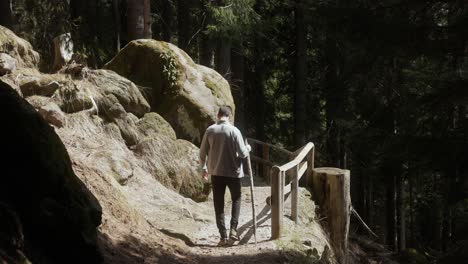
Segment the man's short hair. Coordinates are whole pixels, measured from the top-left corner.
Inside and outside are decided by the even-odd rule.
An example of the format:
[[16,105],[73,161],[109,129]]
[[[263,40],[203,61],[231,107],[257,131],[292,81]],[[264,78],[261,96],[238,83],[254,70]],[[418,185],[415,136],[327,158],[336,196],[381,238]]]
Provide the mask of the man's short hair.
[[232,113],[232,109],[231,107],[227,105],[222,105],[224,106],[220,106],[218,113],[218,117],[229,117]]

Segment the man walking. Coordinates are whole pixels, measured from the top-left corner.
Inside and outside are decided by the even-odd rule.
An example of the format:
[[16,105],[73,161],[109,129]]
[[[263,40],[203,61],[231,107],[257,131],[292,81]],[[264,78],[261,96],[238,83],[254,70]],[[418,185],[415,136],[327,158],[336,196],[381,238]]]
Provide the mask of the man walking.
[[211,175],[213,191],[213,198],[217,225],[221,238],[218,246],[224,246],[228,244],[224,215],[224,199],[226,186],[228,187],[231,195],[232,203],[231,217],[229,238],[234,241],[238,240],[237,228],[240,210],[241,196],[241,179],[244,175],[242,165],[242,160],[248,156],[251,149],[250,145],[245,145],[240,131],[236,127],[229,123],[229,118],[233,112],[230,106],[220,106],[218,113],[218,122],[207,128],[202,141],[199,154],[200,162],[203,166],[203,178],[208,181],[208,175]]

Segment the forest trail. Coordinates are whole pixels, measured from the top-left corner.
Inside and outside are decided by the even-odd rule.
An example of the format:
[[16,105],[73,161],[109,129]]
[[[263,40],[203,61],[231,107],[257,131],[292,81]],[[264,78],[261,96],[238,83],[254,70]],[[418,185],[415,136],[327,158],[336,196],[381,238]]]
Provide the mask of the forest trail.
[[[204,205],[207,209],[207,213],[212,216],[213,221],[199,227],[194,236],[194,244],[192,248],[193,252],[198,254],[207,263],[217,263],[221,257],[225,263],[239,263],[239,260],[245,259],[250,262],[271,263],[281,262],[282,258],[278,250],[278,246],[274,241],[270,240],[271,234],[271,211],[265,200],[270,194],[270,188],[266,186],[257,187],[255,191],[255,205],[257,217],[257,245],[255,245],[252,216],[251,197],[250,191],[248,185],[244,184],[242,191],[241,213],[239,219],[239,224],[238,229],[240,240],[231,246],[227,247],[217,247],[219,240],[219,234],[214,220],[215,216],[213,204],[211,197]],[[228,189],[225,196],[225,214],[227,229],[229,226],[231,207],[232,203]],[[265,259],[265,254],[269,254],[269,258]],[[247,184],[247,177],[245,182]]]
[[[248,176],[243,179],[241,210],[238,228],[240,240],[230,247],[218,247],[219,235],[216,225],[212,194],[206,202],[198,203],[171,192],[167,192],[162,195],[156,192],[163,190],[146,191],[146,186],[154,185],[153,179],[140,177],[129,182],[126,188],[127,195],[134,205],[145,217],[151,225],[172,239],[177,240],[186,245],[187,255],[186,261],[190,263],[287,263],[292,254],[314,248],[321,254],[328,245],[327,239],[320,226],[314,219],[314,208],[307,190],[300,188],[300,200],[302,204],[299,209],[300,215],[297,226],[289,217],[291,205],[289,197],[285,202],[285,215],[284,219],[285,237],[278,241],[271,240],[271,208],[266,203],[266,199],[270,194],[270,187],[255,177],[255,205],[257,217],[257,242],[256,246],[253,233],[251,198]],[[231,208],[230,190],[226,189],[225,200],[225,218],[228,229],[229,227]],[[309,246],[304,245],[304,241],[308,241]],[[134,195],[137,191],[141,195]]]

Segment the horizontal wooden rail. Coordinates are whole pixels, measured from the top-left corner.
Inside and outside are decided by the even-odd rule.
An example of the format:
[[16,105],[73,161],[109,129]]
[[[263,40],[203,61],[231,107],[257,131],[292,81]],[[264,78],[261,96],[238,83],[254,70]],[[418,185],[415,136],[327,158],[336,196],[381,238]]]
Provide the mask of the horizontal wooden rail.
[[255,155],[250,155],[251,160],[255,162],[267,165],[271,167],[273,167],[275,164],[268,160],[264,159],[261,158]]
[[[299,172],[299,179],[303,176],[306,171],[308,166],[306,161],[304,161],[298,166],[300,167]],[[292,188],[293,180],[292,181],[285,185],[284,187],[284,191],[283,191],[285,195],[284,200],[286,200],[287,195],[291,192]],[[271,205],[271,196],[268,196],[266,200],[267,205]]]
[[267,146],[274,149],[279,151],[280,152],[289,156],[294,155],[294,152],[292,152],[283,148],[279,147],[279,146],[268,143],[258,140],[250,138],[247,138],[250,143],[255,143],[263,146]]
[[301,151],[294,159],[278,168],[282,171],[286,171],[291,169],[299,164],[314,147],[314,145],[311,141],[304,146]]

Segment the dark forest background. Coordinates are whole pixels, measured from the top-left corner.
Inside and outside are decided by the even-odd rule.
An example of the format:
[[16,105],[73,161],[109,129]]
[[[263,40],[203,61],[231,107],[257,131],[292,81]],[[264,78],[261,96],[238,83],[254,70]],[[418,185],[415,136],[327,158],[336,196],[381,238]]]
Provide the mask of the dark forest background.
[[[404,252],[411,247],[430,259],[448,263],[463,263],[466,259],[454,257],[468,253],[468,1],[396,0],[189,0],[0,0],[0,23],[31,42],[42,55],[44,71],[49,71],[53,60],[52,38],[70,31],[76,52],[88,66],[98,68],[108,61],[129,41],[140,38],[152,38],[174,43],[184,50],[198,63],[215,69],[230,82],[237,107],[236,124],[247,135],[294,150],[310,140],[317,145],[317,165],[351,169],[353,206],[379,236],[377,240],[397,252]],[[352,232],[365,235],[366,231],[356,227]]]

